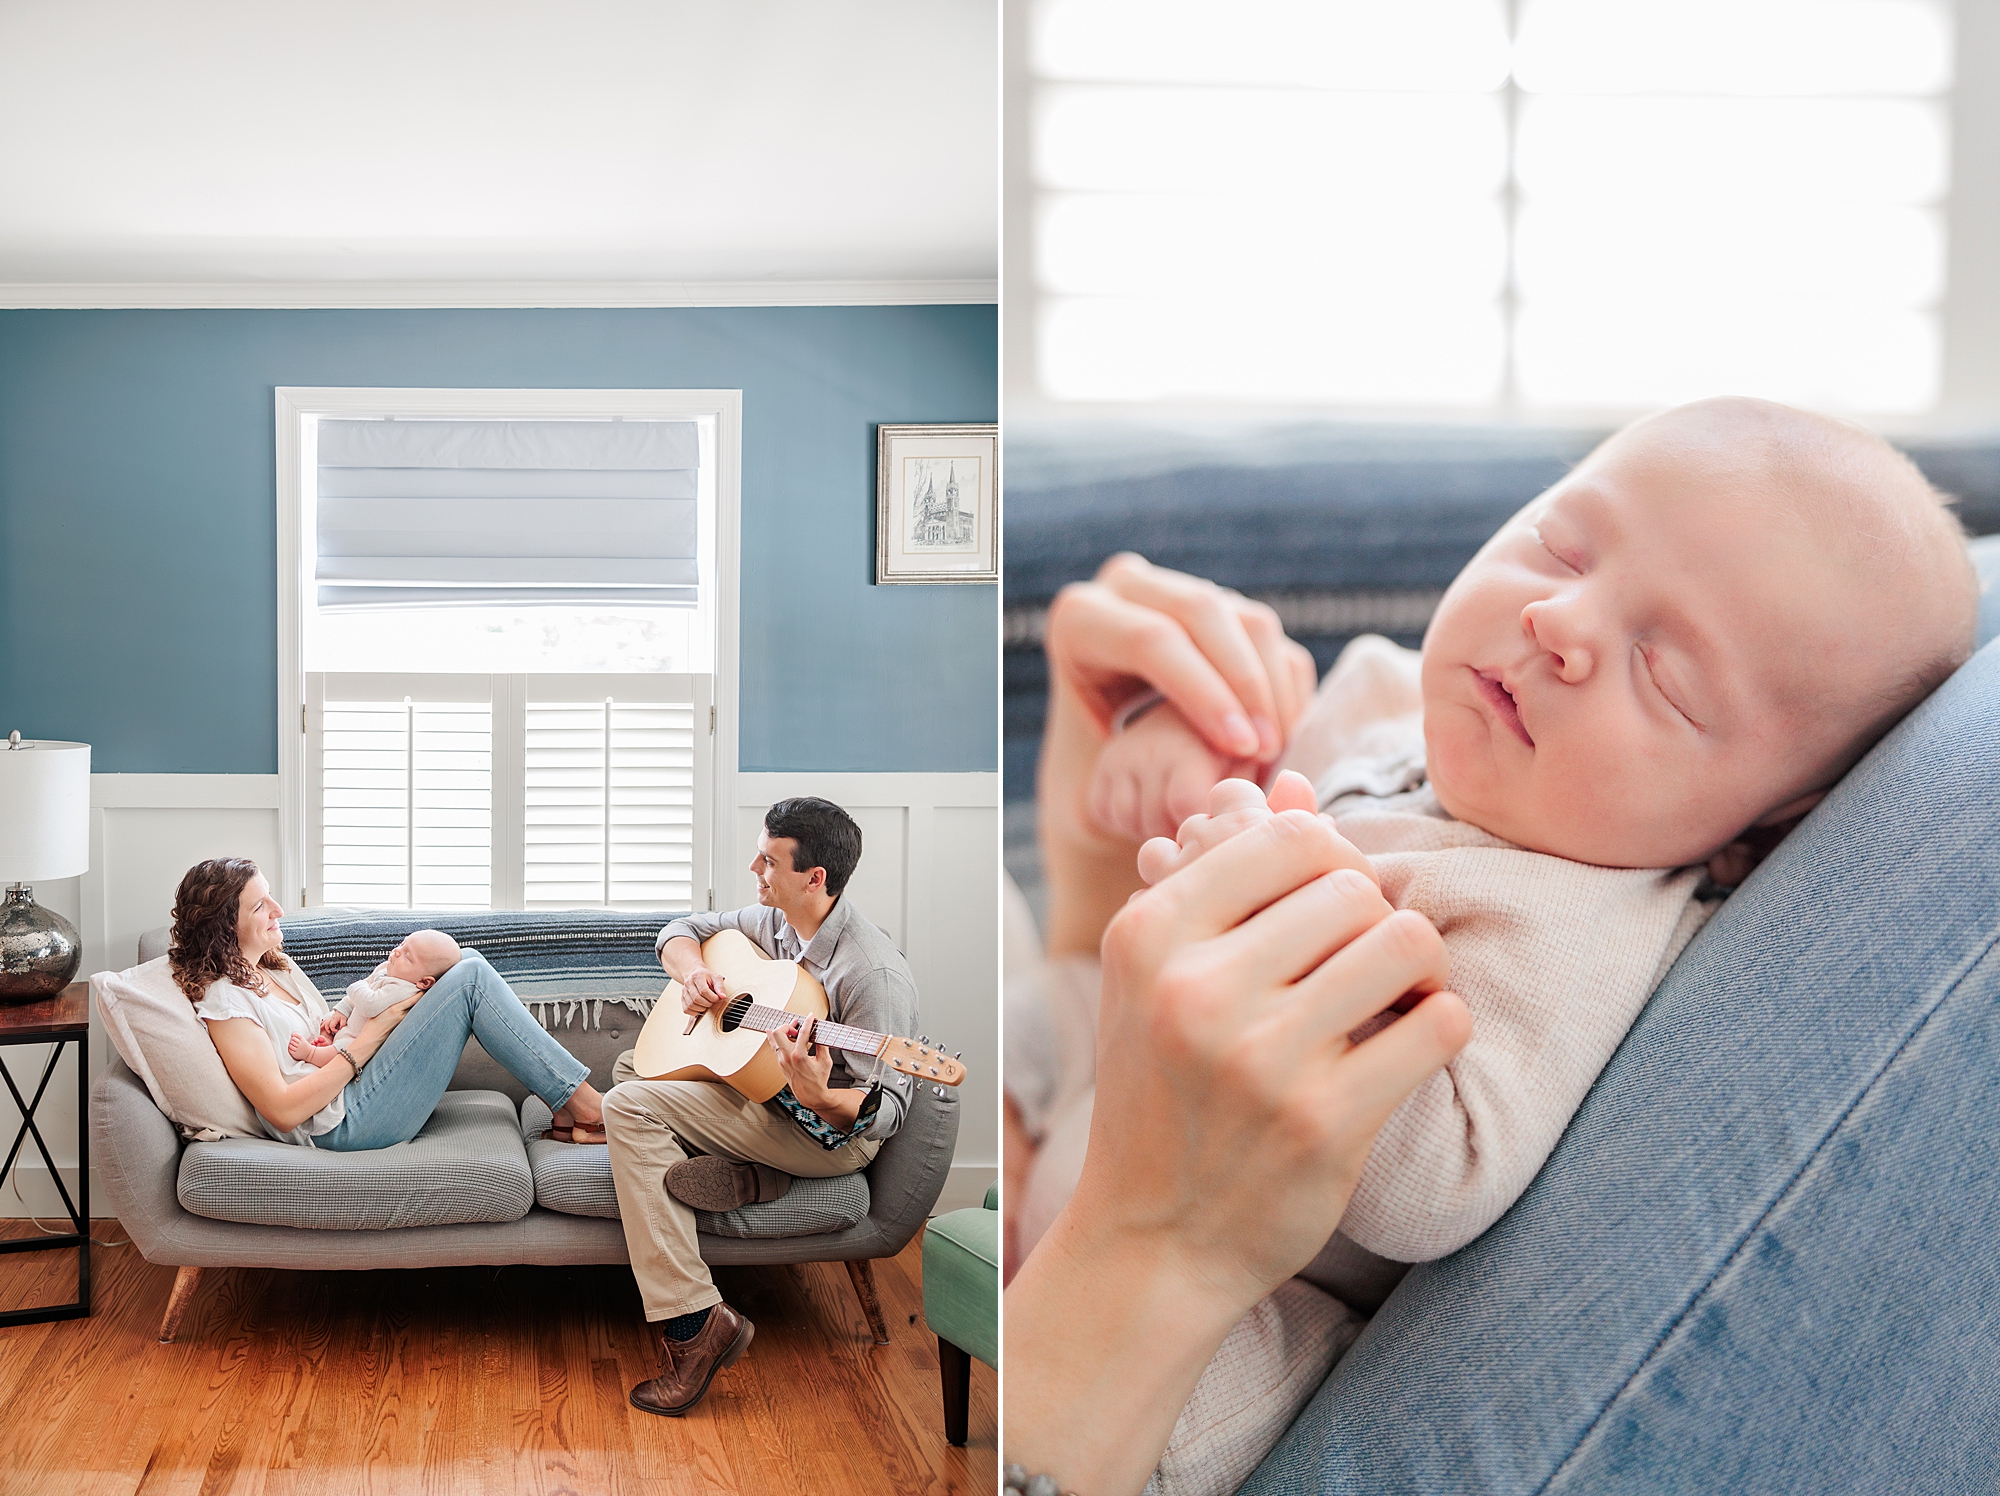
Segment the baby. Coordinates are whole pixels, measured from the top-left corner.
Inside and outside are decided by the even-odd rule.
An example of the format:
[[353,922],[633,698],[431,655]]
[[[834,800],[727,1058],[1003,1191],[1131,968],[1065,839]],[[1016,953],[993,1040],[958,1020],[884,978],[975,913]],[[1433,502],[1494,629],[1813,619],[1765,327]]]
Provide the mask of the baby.
[[436,929],[420,929],[407,935],[367,977],[350,985],[344,998],[333,1006],[333,1013],[323,1023],[318,1037],[310,1043],[293,1034],[286,1049],[291,1058],[323,1066],[353,1041],[349,1025],[360,1024],[413,995],[427,990],[460,959],[460,947],[452,937]]
[[[1708,914],[1703,875],[1731,887],[1885,732],[1969,656],[1978,591],[1957,521],[1908,460],[1861,428],[1762,401],[1722,398],[1679,408],[1628,426],[1507,523],[1460,573],[1440,602],[1419,655],[1378,638],[1356,639],[1328,674],[1275,767],[1302,772],[1344,836],[1369,857],[1388,903],[1422,911],[1439,930],[1474,1024],[1471,1043],[1388,1120],[1329,1250],[1233,1330],[1188,1403],[1149,1489],[1171,1496],[1232,1491],[1267,1452],[1330,1366],[1407,1263],[1445,1256],[1480,1234],[1526,1189],[1652,990]],[[1224,761],[1164,702],[1133,714],[1101,753],[1090,804],[1100,821],[1134,839],[1170,834],[1227,775],[1264,779],[1272,766]],[[1049,1120],[1020,1221],[1025,1248],[1073,1188],[1088,1100]],[[1246,786],[1216,791],[1216,815],[1183,826],[1180,844],[1148,842],[1140,866],[1153,881],[1253,816]],[[1287,777],[1272,804],[1306,802],[1304,784]]]

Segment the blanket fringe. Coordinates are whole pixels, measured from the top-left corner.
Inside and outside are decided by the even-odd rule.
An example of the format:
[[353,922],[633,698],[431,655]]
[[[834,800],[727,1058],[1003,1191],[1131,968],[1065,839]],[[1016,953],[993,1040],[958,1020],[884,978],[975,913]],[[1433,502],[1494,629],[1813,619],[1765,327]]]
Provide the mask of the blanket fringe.
[[657,999],[649,997],[591,998],[544,998],[528,997],[521,999],[543,1027],[552,1031],[558,1027],[569,1028],[580,1012],[585,1030],[601,1028],[606,1004],[624,1008],[642,1019],[649,1015]]

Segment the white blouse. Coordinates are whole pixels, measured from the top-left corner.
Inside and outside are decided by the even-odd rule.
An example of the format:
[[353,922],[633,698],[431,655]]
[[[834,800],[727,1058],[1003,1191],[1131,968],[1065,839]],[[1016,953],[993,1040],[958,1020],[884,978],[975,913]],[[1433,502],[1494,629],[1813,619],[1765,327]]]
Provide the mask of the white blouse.
[[[306,1061],[293,1059],[286,1051],[290,1036],[298,1034],[311,1043],[330,1009],[309,978],[294,965],[281,972],[263,968],[262,975],[275,989],[269,997],[225,980],[213,981],[195,1007],[196,1016],[211,1022],[244,1017],[258,1024],[270,1042],[281,1074],[287,1084],[314,1074],[318,1068]],[[259,1118],[273,1139],[312,1147],[311,1138],[334,1129],[345,1117],[344,1092],[291,1131],[280,1131],[259,1113]],[[285,992],[299,999],[296,1003],[286,1000]]]

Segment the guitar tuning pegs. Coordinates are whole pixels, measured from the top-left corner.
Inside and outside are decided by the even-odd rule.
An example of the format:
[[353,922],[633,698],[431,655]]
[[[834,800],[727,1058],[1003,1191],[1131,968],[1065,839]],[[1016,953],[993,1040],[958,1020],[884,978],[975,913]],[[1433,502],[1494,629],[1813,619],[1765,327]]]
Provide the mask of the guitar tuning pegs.
[[944,1089],[940,1086],[932,1086],[934,1093],[938,1098],[942,1099],[944,1095]]
[[956,1061],[962,1060],[962,1052],[954,1052],[953,1058]]

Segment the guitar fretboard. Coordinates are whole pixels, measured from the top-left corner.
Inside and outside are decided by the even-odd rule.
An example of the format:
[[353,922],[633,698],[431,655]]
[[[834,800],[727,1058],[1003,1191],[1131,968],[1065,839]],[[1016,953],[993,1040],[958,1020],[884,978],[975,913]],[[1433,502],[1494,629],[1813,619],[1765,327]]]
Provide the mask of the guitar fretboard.
[[822,1019],[812,1020],[803,1015],[765,1005],[752,1003],[740,1018],[739,1026],[767,1033],[789,1027],[793,1022],[812,1022],[812,1042],[856,1053],[872,1056],[880,1054],[886,1035]]

